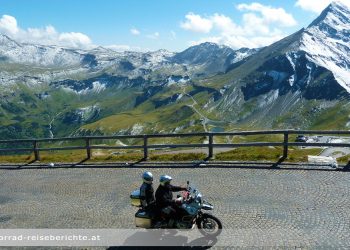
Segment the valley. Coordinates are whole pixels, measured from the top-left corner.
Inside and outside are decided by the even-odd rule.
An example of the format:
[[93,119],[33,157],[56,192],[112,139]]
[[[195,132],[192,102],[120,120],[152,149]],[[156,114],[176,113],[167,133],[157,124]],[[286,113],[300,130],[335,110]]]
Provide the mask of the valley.
[[0,35],[0,92],[0,139],[31,138],[45,138],[86,135],[111,135],[153,133],[215,132],[260,129],[350,129],[350,101],[349,86],[350,48],[349,44],[350,20],[350,11],[345,5],[335,2],[328,6],[315,21],[305,28],[269,46],[256,49],[245,48],[234,50],[226,46],[206,42],[177,53],[160,50],[152,52],[118,52],[100,46],[92,50],[81,50],[59,47],[20,43],[4,35]]

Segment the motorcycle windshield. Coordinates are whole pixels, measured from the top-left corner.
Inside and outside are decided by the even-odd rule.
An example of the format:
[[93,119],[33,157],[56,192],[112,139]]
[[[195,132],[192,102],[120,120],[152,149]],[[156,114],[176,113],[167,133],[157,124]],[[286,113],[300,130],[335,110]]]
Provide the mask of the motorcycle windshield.
[[201,204],[202,202],[202,196],[198,189],[193,185],[192,185],[188,187],[188,193],[191,199],[192,198],[196,203]]

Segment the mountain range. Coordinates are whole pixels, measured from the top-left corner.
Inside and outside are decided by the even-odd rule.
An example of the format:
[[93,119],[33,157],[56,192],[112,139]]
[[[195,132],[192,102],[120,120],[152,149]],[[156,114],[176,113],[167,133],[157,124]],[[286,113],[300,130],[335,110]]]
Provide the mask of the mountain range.
[[229,47],[212,43],[205,43],[191,47],[182,52],[176,53],[161,50],[153,52],[116,52],[101,46],[89,51],[42,45],[19,43],[5,35],[0,35],[0,139],[89,135],[157,133],[174,133],[200,131],[228,131],[244,129],[348,129],[350,125],[350,7],[335,1],[327,7],[309,26],[269,46],[257,49],[243,48],[235,51]]

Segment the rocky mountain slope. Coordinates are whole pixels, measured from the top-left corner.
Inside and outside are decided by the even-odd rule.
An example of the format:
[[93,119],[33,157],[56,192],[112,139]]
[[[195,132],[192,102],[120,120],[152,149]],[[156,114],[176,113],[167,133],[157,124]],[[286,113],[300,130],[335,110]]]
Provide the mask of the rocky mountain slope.
[[349,118],[350,66],[350,11],[348,6],[336,2],[328,6],[316,20],[307,27],[269,46],[259,49],[247,49],[233,50],[229,47],[208,43],[197,45],[179,53],[174,53],[163,50],[145,53],[137,52],[117,52],[101,47],[88,51],[67,49],[54,46],[43,46],[31,44],[20,44],[6,36],[0,34],[0,138],[51,137],[74,135],[169,132],[218,131],[255,128],[336,128],[347,129],[350,124]]
[[[238,61],[254,53],[255,50],[236,51],[214,44],[203,44],[177,54],[162,50],[144,53],[136,52],[117,52],[101,47],[88,51],[67,49],[54,46],[45,46],[30,44],[21,44],[4,35],[0,35],[0,68],[1,72],[0,83],[1,96],[0,105],[0,138],[23,137],[51,137],[82,133],[81,126],[124,111],[133,110],[158,94],[162,93],[171,96],[164,99],[158,97],[153,101],[157,107],[176,101],[183,91],[183,87],[192,86],[193,81],[224,72],[231,63],[226,59]],[[180,61],[192,56],[193,51],[200,51],[201,57],[197,58],[195,62],[188,63]],[[112,132],[116,133],[132,130],[133,126]],[[217,57],[215,69],[211,66],[213,62],[213,57]],[[100,131],[95,129],[90,133],[104,133],[104,128]],[[177,89],[179,93],[175,94],[173,89]],[[213,51],[223,56],[218,57]]]
[[[339,109],[339,113],[335,113],[335,119],[339,118],[343,121],[337,125],[345,129],[349,112],[341,103],[347,104],[349,97],[349,73],[350,45],[349,41],[350,23],[350,14],[348,6],[335,2],[326,8],[322,13],[308,28],[301,30],[290,36],[261,50],[252,56],[243,64],[224,75],[223,79],[232,81],[231,87],[222,101],[213,106],[224,113],[223,117],[228,117],[228,120],[238,123],[253,125],[260,127],[301,128],[318,127],[319,120],[328,112]],[[324,119],[322,127],[326,128],[333,121]]]

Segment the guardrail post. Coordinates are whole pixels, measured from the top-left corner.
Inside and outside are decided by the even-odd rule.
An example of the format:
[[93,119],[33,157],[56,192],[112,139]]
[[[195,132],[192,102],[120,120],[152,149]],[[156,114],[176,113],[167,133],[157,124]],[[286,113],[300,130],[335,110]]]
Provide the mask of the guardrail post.
[[144,135],[143,140],[144,138],[144,143],[143,147],[144,155],[143,160],[146,160],[144,161],[148,160],[148,136],[146,135]]
[[284,144],[283,157],[285,160],[288,156],[288,140],[289,134],[288,132],[284,132]]
[[211,134],[209,134],[208,150],[208,158],[213,158],[213,135]]
[[86,138],[85,141],[86,139],[86,147],[87,159],[91,159],[91,151],[90,142],[90,138]]
[[40,161],[40,156],[38,147],[38,143],[35,139],[35,141],[33,141],[33,145],[34,149],[33,148],[35,159],[35,161]]

